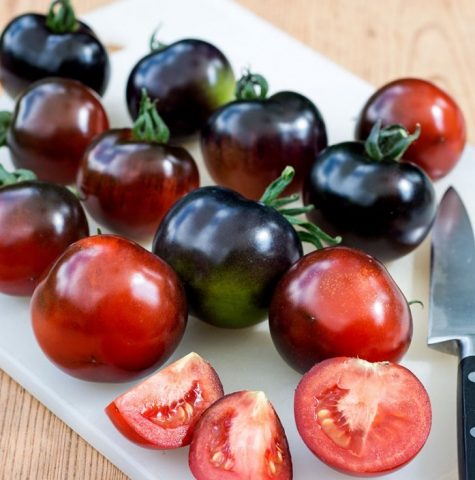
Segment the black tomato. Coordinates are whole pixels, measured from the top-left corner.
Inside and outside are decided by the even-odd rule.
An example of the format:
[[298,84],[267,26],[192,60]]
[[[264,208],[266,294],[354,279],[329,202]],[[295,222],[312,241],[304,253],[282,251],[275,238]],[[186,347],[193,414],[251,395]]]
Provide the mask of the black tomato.
[[[268,184],[277,177],[286,165],[294,167],[296,174],[295,180],[289,188],[288,193],[300,191],[303,180],[307,175],[316,155],[328,145],[325,125],[321,115],[316,106],[306,96],[293,92],[279,92],[266,99],[267,83],[260,75],[247,73],[239,80],[237,88],[237,100],[224,106],[212,115],[202,132],[201,139],[201,149],[205,163],[210,174],[216,183],[235,190],[247,197],[255,200],[259,199]],[[256,84],[260,87],[260,92],[252,90]]]
[[57,183],[68,184],[75,181],[81,159],[86,149],[96,135],[108,129],[109,125],[107,115],[98,97],[94,91],[77,81],[64,78],[46,78],[31,85],[18,97],[13,114],[6,112],[0,112],[0,145],[4,144],[9,148],[13,164],[18,168],[26,168],[32,170],[40,179]]
[[158,112],[170,129],[172,136],[178,137],[189,136],[201,129],[213,111],[233,98],[234,90],[234,75],[229,62],[222,52],[210,43],[195,39],[184,39],[166,46],[160,45],[136,64],[129,75],[126,91],[127,104],[130,115],[135,120],[138,114],[142,90],[145,89],[153,100],[158,100]]
[[400,257],[414,250],[424,239],[430,230],[435,217],[436,207],[436,199],[433,184],[421,168],[411,163],[396,161],[418,134],[411,136],[400,126],[390,126],[380,130],[377,123],[365,145],[361,142],[346,142],[331,146],[322,152],[317,158],[304,185],[303,196],[305,202],[314,205],[316,209],[308,212],[308,218],[320,225],[331,234],[337,233],[343,237],[343,244],[363,250],[383,261],[389,261]]
[[191,155],[184,148],[167,145],[169,133],[156,111],[155,106],[144,94],[142,112],[133,129],[117,129],[108,131],[95,139],[86,151],[79,170],[77,184],[80,196],[86,209],[98,222],[114,231],[136,239],[146,239],[152,237],[165,214],[176,201],[190,191],[199,186],[199,176],[198,169]]
[[41,277],[70,244],[90,234],[85,214],[76,196],[64,186],[38,181],[31,177],[15,177],[15,174],[9,174],[1,166],[0,171],[0,292],[12,295],[25,296],[31,295]]
[[273,207],[288,200],[276,198],[293,178],[293,170],[289,168],[268,188],[261,203],[249,200],[232,190],[220,186],[203,187],[195,190],[184,197],[173,206],[163,220],[154,238],[152,251],[167,262],[179,275],[185,287],[191,312],[200,319],[217,326],[232,328],[246,327],[263,320],[266,316],[272,293],[279,279],[302,255],[301,238],[308,241],[308,232],[296,232],[289,221],[294,221],[284,213],[294,214],[297,209],[279,210]]
[[0,80],[5,90],[11,97],[15,97],[33,82],[46,77],[64,77],[78,80],[102,95],[106,89],[110,74],[110,66],[107,51],[90,27],[76,19],[69,0],[57,0],[52,2],[48,16],[29,13],[14,18],[5,28],[0,38]]

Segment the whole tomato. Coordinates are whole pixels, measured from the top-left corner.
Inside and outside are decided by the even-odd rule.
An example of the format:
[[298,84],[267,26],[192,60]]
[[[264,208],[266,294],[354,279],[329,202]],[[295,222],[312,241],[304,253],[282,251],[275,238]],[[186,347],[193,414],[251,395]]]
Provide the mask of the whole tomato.
[[102,95],[108,84],[110,73],[110,66],[107,50],[89,26],[76,19],[70,0],[53,0],[47,15],[32,13],[28,13],[15,17],[5,28],[0,37],[0,81],[8,94],[14,98],[33,82],[48,77],[60,77],[71,78],[80,81]]
[[0,164],[0,292],[12,295],[26,296],[31,295],[40,278],[69,245],[78,240],[89,235],[89,230],[86,216],[77,197],[64,186],[38,181],[24,172],[9,173]]
[[402,78],[389,83],[376,91],[368,100],[364,106],[357,121],[355,135],[358,140],[366,140],[373,126],[380,119],[384,127],[393,124],[400,124],[410,131],[414,131],[419,123],[421,129],[421,135],[409,148],[404,156],[404,160],[417,164],[434,180],[440,179],[452,170],[460,158],[466,143],[466,129],[463,114],[456,102],[444,91],[432,83],[425,80],[414,78]]
[[84,380],[105,381],[125,381],[146,373],[165,362],[177,346],[184,332],[187,319],[187,304],[182,286],[173,270],[163,261],[137,244],[121,237],[113,235],[96,235],[78,241],[71,245],[57,261],[35,290],[31,302],[31,310],[33,330],[41,348],[53,363],[67,373]]
[[13,114],[7,119],[3,111],[0,139],[4,138],[5,145],[9,148],[13,164],[18,168],[25,168],[34,171],[39,179],[64,184],[69,184],[75,181],[81,159],[87,147],[96,135],[108,129],[109,125],[108,118],[99,98],[95,92],[78,81],[64,78],[47,78],[29,86],[17,100]]
[[279,175],[285,166],[290,165],[295,169],[295,181],[289,186],[287,193],[300,192],[303,180],[307,175],[316,155],[327,146],[326,128],[322,117],[316,106],[306,97],[296,92],[288,91],[279,92],[267,98],[267,82],[261,75],[246,73],[237,83],[237,100],[224,105],[211,116],[201,133],[201,149],[205,164],[211,176],[217,184],[230,188],[253,200],[258,200],[270,182]]
[[277,349],[284,359],[298,371],[305,372],[316,363],[331,357],[344,356],[361,358],[371,362],[382,361],[398,361],[408,349],[412,336],[412,317],[407,301],[399,288],[383,265],[374,258],[360,251],[344,247],[329,247],[308,254],[295,263],[282,278],[274,292],[269,310],[269,325],[272,338]]
[[157,113],[154,103],[144,94],[141,111],[133,129],[116,129],[107,131],[94,140],[85,153],[78,174],[77,184],[81,199],[87,211],[101,224],[118,233],[137,239],[147,239],[153,235],[165,214],[176,201],[199,185],[199,173],[195,161],[185,148],[168,144],[169,131]]

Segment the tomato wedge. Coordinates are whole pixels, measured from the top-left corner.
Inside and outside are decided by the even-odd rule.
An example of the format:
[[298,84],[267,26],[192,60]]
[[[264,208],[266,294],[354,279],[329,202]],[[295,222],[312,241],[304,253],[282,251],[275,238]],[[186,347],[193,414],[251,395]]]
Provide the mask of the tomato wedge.
[[263,392],[255,391],[240,391],[225,396],[210,407],[202,416],[195,430],[189,453],[189,463],[191,471],[197,480],[288,480],[292,478],[292,464],[287,441],[283,427],[275,411]]
[[203,412],[218,399],[223,396],[223,387],[217,374],[210,364],[197,354],[193,352],[166,367],[117,398],[106,407],[105,411],[119,431],[130,440],[142,446],[155,449],[170,449],[180,447],[190,443],[195,425]]
[[390,472],[409,462],[423,447],[430,431],[432,415],[429,397],[422,383],[405,367],[389,362],[371,363],[361,359],[342,357],[336,357],[318,363],[304,375],[296,390],[294,408],[297,429],[308,448],[319,458],[333,468],[352,474],[378,474]]

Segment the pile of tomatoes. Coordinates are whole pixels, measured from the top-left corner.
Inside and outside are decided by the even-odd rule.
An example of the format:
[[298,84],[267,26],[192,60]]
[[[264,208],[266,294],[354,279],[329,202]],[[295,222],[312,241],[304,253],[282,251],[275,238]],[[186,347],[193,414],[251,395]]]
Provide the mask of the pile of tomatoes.
[[[242,329],[268,319],[271,338],[284,360],[304,375],[295,392],[295,420],[303,441],[324,462],[347,473],[370,474],[388,472],[410,461],[424,445],[431,426],[430,402],[424,387],[411,372],[397,364],[407,350],[412,339],[412,319],[408,302],[382,263],[413,252],[429,233],[437,210],[433,182],[455,167],[465,145],[465,124],[459,107],[445,92],[422,79],[400,79],[383,86],[367,101],[357,120],[355,140],[328,146],[324,119],[311,99],[290,90],[267,97],[269,86],[263,76],[248,71],[236,82],[229,60],[217,47],[199,39],[185,39],[165,46],[152,37],[152,51],[137,62],[123,87],[133,126],[112,130],[100,97],[107,88],[110,72],[108,53],[93,30],[76,19],[69,0],[54,0],[48,15],[26,14],[12,20],[0,36],[0,82],[15,102],[14,112],[0,112],[0,145],[5,145],[17,170],[11,173],[0,167],[0,292],[31,297],[32,326],[40,347],[53,363],[72,376],[95,381],[125,381],[152,373],[171,356],[184,334],[189,314],[218,327]],[[151,448],[168,449],[190,444],[190,469],[197,479],[288,479],[292,477],[291,453],[278,415],[263,392],[245,390],[225,395],[217,371],[193,352],[146,379],[110,403],[106,411],[118,429],[132,441]],[[199,136],[204,163],[217,185],[200,188],[199,170],[193,157],[181,144],[192,135]],[[86,213],[114,234],[90,234]],[[304,256],[302,242],[311,242],[317,249]],[[137,243],[153,240],[150,251]],[[393,419],[392,424],[378,422],[382,415]],[[297,203],[301,192],[306,206]]]

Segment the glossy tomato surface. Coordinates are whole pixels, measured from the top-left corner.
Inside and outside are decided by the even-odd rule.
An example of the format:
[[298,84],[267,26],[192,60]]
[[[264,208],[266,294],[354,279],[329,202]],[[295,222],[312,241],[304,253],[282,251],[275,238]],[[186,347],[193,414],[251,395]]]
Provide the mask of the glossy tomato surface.
[[84,380],[103,381],[125,381],[143,375],[165,362],[182,338],[187,320],[187,305],[182,287],[175,273],[166,263],[137,244],[116,235],[97,235],[80,240],[69,247],[54,265],[35,290],[31,302],[31,310],[33,330],[41,348],[53,363],[67,373]]
[[411,163],[389,160],[371,160],[365,150],[364,144],[359,142],[346,142],[330,146],[318,155],[304,183],[303,192],[304,203],[314,205],[315,209],[307,214],[308,218],[331,235],[342,235],[342,244],[363,250],[382,261],[390,261],[403,256],[417,248],[430,232],[436,213],[436,195],[431,181],[422,169]]
[[197,422],[204,411],[224,394],[222,385],[216,372],[209,363],[197,354],[193,352],[178,360],[134,387],[117,398],[107,406],[106,413],[120,432],[130,440],[144,447],[158,449],[168,449],[181,447],[190,443]]
[[29,86],[17,100],[10,126],[8,127],[6,142],[9,148],[13,164],[18,168],[25,168],[34,171],[40,179],[68,185],[75,181],[81,159],[87,147],[96,135],[108,129],[108,118],[99,98],[92,90],[75,80],[55,78],[48,78]]
[[109,58],[106,49],[91,29],[84,22],[77,21],[73,31],[57,33],[53,32],[46,24],[46,15],[29,13],[14,18],[5,28],[0,38],[0,82],[10,96],[14,98],[35,81],[48,77],[64,77],[78,80],[102,95],[106,88],[109,80],[110,70]]
[[283,276],[274,292],[269,313],[269,327],[275,346],[284,359],[298,371],[305,372],[318,362],[330,357],[341,356],[357,357],[370,361],[398,361],[408,349],[412,336],[412,317],[407,301],[399,288],[383,265],[374,258],[360,251],[344,247],[330,247],[315,251],[303,257]]
[[364,106],[357,121],[355,137],[360,140],[365,140],[368,136],[373,125],[380,119],[384,125],[401,124],[411,132],[415,130],[418,123],[421,127],[421,135],[409,148],[404,156],[404,160],[418,164],[434,180],[440,179],[453,169],[460,158],[466,142],[466,127],[462,111],[455,101],[444,91],[430,82],[415,78],[402,78],[394,81],[378,89],[368,100]]
[[146,239],[152,237],[164,216],[173,204],[184,195],[199,186],[199,173],[195,162],[189,153],[184,148],[151,142],[135,140],[131,129],[110,130],[97,138],[86,151],[82,161],[78,176],[77,184],[81,199],[86,209],[98,222],[114,231],[136,239]]
[[40,278],[69,245],[78,240],[89,235],[88,223],[84,212],[77,198],[65,187],[49,183],[36,181],[26,181],[0,187],[0,291],[9,295],[30,296]]
[[233,98],[235,85],[233,72],[229,62],[223,53],[212,44],[198,39],[184,39],[152,52],[138,61],[132,70],[127,81],[126,96],[129,112],[133,120],[137,118],[143,88],[156,103],[158,112],[170,129],[172,136],[179,137],[192,135],[201,129],[213,111]]
[[238,100],[224,106],[212,115],[201,134],[201,149],[205,163],[210,174],[216,183],[232,189],[251,199],[258,200],[270,182],[279,176],[282,170],[288,165],[294,167],[296,173],[294,181],[287,189],[288,193],[300,191],[302,184],[317,154],[327,146],[327,138],[325,125],[320,113],[314,104],[307,98],[295,92],[281,92],[263,100]]
[[175,204],[164,218],[154,238],[152,251],[169,263],[179,275],[185,287],[191,312],[200,319],[217,326],[235,328],[250,326],[265,319],[273,290],[280,278],[302,254],[302,245],[295,231],[288,221],[274,209],[247,199],[232,190],[215,186],[198,188],[184,197]]
[[195,430],[189,452],[189,464],[192,473],[197,480],[292,480],[292,465],[290,453],[284,429],[275,411],[263,392],[242,391],[227,395],[212,405],[202,416]]
[[304,375],[295,392],[294,409],[297,428],[307,447],[321,460],[336,469],[359,476],[383,474],[399,468],[411,460],[424,446],[431,428],[432,414],[429,396],[420,381],[405,367],[388,362],[371,363],[355,358],[336,357],[319,363]]

